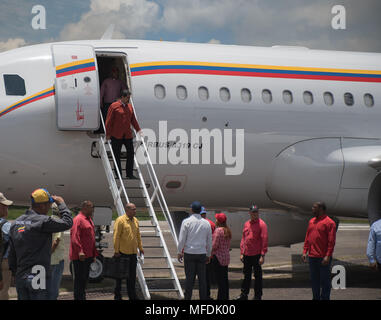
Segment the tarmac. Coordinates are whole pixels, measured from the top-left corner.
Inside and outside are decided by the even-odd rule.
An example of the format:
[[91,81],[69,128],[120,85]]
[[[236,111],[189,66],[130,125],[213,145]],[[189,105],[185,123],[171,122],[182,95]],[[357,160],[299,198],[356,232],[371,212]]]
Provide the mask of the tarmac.
[[[362,224],[345,224],[341,223],[337,235],[332,266],[344,266],[344,270],[332,275],[333,278],[342,271],[339,283],[341,288],[331,290],[331,300],[381,300],[381,273],[370,269],[366,253],[366,249],[370,226]],[[263,267],[263,300],[312,300],[312,295],[310,284],[308,264],[303,263],[301,258],[303,242],[286,247],[269,247]],[[240,295],[240,288],[243,277],[240,259],[240,252],[239,248],[232,248],[231,253],[231,261],[229,269],[230,300]],[[89,283],[87,290],[87,300],[113,300],[114,296],[113,292],[114,280],[110,279],[104,279],[99,283]],[[65,264],[63,279],[61,285],[59,300],[73,300],[73,283],[69,268],[69,262],[67,257]],[[177,258],[177,252],[166,222],[160,222],[172,258]],[[173,300],[178,298],[176,293],[152,293],[151,300]],[[103,241],[108,243],[108,248],[104,250],[103,255],[109,257],[113,256],[112,233],[106,233]],[[184,266],[173,259],[178,277],[183,288],[185,283]],[[68,254],[70,237],[69,232],[65,232],[64,238],[66,249],[66,258]],[[197,278],[192,298],[194,300],[199,300]],[[12,286],[9,293],[12,300],[16,299],[16,289]],[[212,285],[211,298],[216,299],[217,295],[217,288]],[[125,290],[125,282],[123,282],[123,299],[128,300]],[[146,249],[145,256],[150,254],[149,250],[158,250],[156,249]],[[250,290],[249,300],[253,297],[253,290]],[[153,245],[149,241],[156,240],[148,240],[144,245]],[[161,276],[156,271],[155,276]]]

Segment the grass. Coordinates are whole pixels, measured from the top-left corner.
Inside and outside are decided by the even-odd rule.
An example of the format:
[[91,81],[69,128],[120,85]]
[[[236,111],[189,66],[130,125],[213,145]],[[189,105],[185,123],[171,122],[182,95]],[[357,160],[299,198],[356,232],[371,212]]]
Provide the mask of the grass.
[[13,220],[17,219],[17,218],[25,213],[28,208],[29,207],[19,206],[10,206],[8,210],[8,215],[7,220]]
[[[18,218],[20,216],[24,214],[29,207],[23,206],[11,206],[8,210],[8,216],[7,220],[14,220]],[[150,216],[149,216],[148,212],[137,211],[136,218],[143,221],[146,220],[150,220]],[[160,221],[164,221],[165,219],[163,214],[159,213],[157,213],[157,219]],[[115,220],[118,216],[117,212],[113,210],[113,215],[112,219]],[[75,215],[79,212],[78,208],[75,208],[71,210]],[[50,211],[49,216],[51,213]]]

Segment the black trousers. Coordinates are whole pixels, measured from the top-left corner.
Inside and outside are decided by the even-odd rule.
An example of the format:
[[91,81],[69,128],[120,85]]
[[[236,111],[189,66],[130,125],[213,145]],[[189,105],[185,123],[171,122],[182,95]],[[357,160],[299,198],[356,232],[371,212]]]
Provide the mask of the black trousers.
[[111,142],[112,148],[120,174],[123,176],[122,174],[121,161],[121,150],[123,145],[125,146],[127,154],[126,165],[126,176],[128,177],[133,175],[134,154],[133,143],[133,139],[117,139],[113,137],[111,137]]
[[[136,278],[137,256],[136,254],[132,254],[128,255],[124,254],[121,254],[121,257],[124,257],[129,259],[129,267],[128,276],[126,279],[127,292],[130,300],[137,300],[136,289],[135,290]],[[114,292],[115,296],[116,299],[120,299],[122,297],[121,292],[122,283],[122,279],[116,279],[116,283]]]
[[211,290],[211,285],[212,283],[215,284],[212,280],[216,279],[215,278],[213,274],[213,269],[212,262],[208,263],[210,264],[206,264],[206,282],[207,292],[207,296],[208,300],[210,298]]
[[74,277],[74,300],[86,300],[86,292],[85,292],[89,276],[90,266],[91,264],[94,260],[94,258],[90,257],[92,258],[86,258],[84,261],[76,260],[73,261]]
[[261,299],[262,295],[263,280],[262,279],[262,268],[259,262],[261,255],[249,256],[244,256],[243,262],[244,264],[243,271],[244,275],[244,279],[242,283],[241,290],[242,294],[248,295],[250,290],[251,281],[252,275],[253,270],[255,279],[254,284],[255,299]]
[[219,262],[216,256],[214,256],[211,263],[213,267],[214,274],[217,279],[218,292],[217,299],[220,300],[229,300],[229,291],[228,270],[228,266],[222,266]]
[[191,300],[192,294],[193,289],[196,275],[197,275],[199,282],[199,290],[200,300],[207,300],[207,295],[206,272],[206,254],[190,254],[184,253],[184,265],[186,278],[185,287],[185,292],[184,296],[185,300]]

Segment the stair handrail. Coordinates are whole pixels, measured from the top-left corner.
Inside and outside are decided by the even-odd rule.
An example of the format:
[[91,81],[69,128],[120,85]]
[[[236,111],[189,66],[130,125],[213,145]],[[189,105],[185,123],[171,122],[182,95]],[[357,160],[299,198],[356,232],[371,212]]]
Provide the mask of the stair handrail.
[[[147,155],[145,156],[146,160],[146,163],[150,178],[155,190],[157,187],[158,193],[158,195],[160,198],[164,207],[164,210],[161,205],[161,209],[165,217],[169,223],[171,233],[177,247],[178,243],[178,239],[172,218],[169,211],[168,207],[161,188],[149,154],[148,149],[144,140],[144,136],[137,139],[139,139],[143,148],[143,152]],[[137,117],[132,97],[131,96],[130,101],[130,102],[134,111],[136,119],[137,119]],[[137,133],[134,129],[135,133],[135,137],[139,137],[139,133]]]

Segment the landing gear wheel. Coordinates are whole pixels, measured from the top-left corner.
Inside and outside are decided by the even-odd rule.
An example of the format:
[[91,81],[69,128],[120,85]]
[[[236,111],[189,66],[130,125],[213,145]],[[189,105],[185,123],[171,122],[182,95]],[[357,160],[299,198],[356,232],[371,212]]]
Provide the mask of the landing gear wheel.
[[89,282],[92,283],[98,283],[102,281],[103,279],[103,256],[97,256],[96,261],[94,262],[90,265],[89,278]]
[[[102,281],[103,279],[103,256],[98,256],[96,260],[96,262],[92,262],[90,266],[89,277],[89,282],[92,283],[98,283]],[[73,266],[73,262],[70,262],[70,267],[69,267],[71,275],[73,276],[74,270]]]

